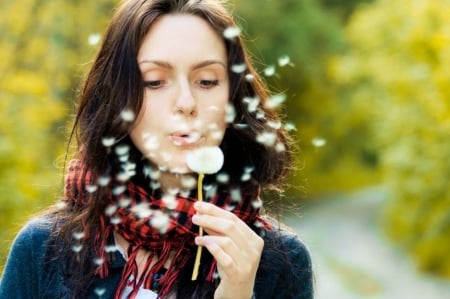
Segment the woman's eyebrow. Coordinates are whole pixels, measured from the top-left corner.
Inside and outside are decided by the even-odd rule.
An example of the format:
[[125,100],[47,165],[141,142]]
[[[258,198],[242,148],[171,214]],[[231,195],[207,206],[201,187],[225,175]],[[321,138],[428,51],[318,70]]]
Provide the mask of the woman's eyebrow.
[[219,60],[206,60],[201,62],[200,62],[194,65],[194,66],[191,68],[195,70],[198,69],[211,65],[215,64],[219,64],[220,65],[226,70],[226,64]]
[[146,64],[154,64],[163,68],[169,69],[173,69],[173,67],[169,62],[157,60],[147,60],[143,59],[145,60],[139,61],[139,65]]
[[[192,67],[193,70],[201,69],[201,68],[216,64],[220,65],[221,66],[226,70],[226,64],[223,62],[219,60],[207,60],[194,64]],[[143,59],[145,60],[138,61],[139,65],[148,64],[154,64],[163,68],[170,69],[174,69],[173,65],[170,63],[166,61],[156,60],[149,60]]]

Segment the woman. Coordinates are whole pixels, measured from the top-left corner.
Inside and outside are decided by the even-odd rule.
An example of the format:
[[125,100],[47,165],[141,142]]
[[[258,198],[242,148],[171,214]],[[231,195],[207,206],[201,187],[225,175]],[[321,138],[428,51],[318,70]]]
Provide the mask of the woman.
[[[78,109],[72,134],[77,140],[76,159],[69,162],[63,203],[26,224],[15,240],[0,285],[0,298],[309,298],[313,297],[311,264],[308,251],[297,237],[276,227],[261,216],[260,188],[276,188],[288,172],[290,161],[290,141],[275,112],[267,105],[269,97],[265,85],[252,67],[231,15],[218,0],[125,0],[119,6],[108,27],[98,54],[80,92]],[[199,176],[186,162],[189,154],[200,148],[218,146],[224,154],[224,162],[218,173],[206,175],[201,193],[206,198],[204,202],[197,201],[196,181]],[[198,245],[204,248],[197,279],[192,277]],[[199,226],[206,232],[199,236]]]

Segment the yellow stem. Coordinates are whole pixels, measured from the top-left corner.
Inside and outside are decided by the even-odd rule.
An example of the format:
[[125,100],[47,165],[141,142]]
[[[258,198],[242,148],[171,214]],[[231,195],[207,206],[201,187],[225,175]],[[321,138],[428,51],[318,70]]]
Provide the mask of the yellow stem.
[[[197,279],[201,256],[202,250],[202,246],[199,245],[197,249],[196,257],[194,265],[194,267],[192,275],[192,279],[193,281]],[[202,182],[203,182],[204,174],[200,173],[198,178],[197,189],[198,197],[198,201],[203,201]],[[203,228],[199,226],[199,236],[203,236]]]

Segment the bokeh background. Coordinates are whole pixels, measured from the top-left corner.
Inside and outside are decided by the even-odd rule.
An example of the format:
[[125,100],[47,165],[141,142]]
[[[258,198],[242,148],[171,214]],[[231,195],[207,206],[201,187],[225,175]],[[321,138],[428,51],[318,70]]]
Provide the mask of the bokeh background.
[[[315,265],[318,298],[448,298],[450,291],[450,20],[450,0],[235,0],[231,2],[258,69],[275,92],[287,94],[284,113],[299,146],[295,172],[281,204],[285,203],[284,221],[298,231],[310,247]],[[78,87],[97,50],[99,41],[117,0],[0,0],[0,272],[5,261],[12,238],[28,218],[59,199],[62,187],[64,153]]]

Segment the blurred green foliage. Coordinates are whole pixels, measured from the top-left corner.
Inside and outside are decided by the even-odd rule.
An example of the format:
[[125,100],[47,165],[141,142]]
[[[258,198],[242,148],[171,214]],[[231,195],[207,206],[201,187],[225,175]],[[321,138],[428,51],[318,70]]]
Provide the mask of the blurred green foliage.
[[415,1],[401,0],[395,1],[381,0],[357,11],[352,17],[346,31],[349,47],[348,51],[330,64],[330,70],[336,81],[342,83],[341,96],[350,99],[352,113],[362,115],[370,125],[374,144],[377,150],[384,181],[391,195],[385,209],[384,225],[389,235],[400,242],[413,256],[421,269],[444,276],[450,277],[450,163],[450,41],[449,1]]
[[0,1],[0,56],[2,60],[0,67],[0,132],[0,240],[0,265],[3,265],[11,239],[27,218],[33,213],[56,201],[61,192],[63,156],[65,150],[66,130],[66,122],[71,111],[73,96],[87,61],[92,58],[95,48],[88,43],[89,37],[96,38],[92,34],[101,33],[112,10],[112,1],[20,0],[20,1]]

